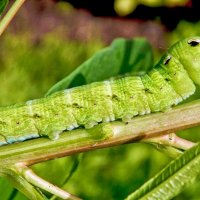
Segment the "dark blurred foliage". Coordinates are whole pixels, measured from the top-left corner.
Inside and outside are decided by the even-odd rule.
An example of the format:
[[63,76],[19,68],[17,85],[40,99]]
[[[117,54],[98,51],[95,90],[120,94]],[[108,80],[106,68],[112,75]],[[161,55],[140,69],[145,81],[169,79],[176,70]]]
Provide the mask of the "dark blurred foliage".
[[[200,1],[196,0],[189,0],[189,2],[184,6],[179,6],[169,7],[163,6],[155,7],[151,7],[144,5],[138,5],[137,7],[133,12],[126,16],[126,18],[131,19],[153,20],[159,17],[161,21],[168,29],[173,30],[181,20],[186,20],[191,22],[195,22],[199,20],[200,18],[199,10],[200,8]],[[115,0],[63,0],[70,3],[76,8],[80,8],[85,9],[89,11],[95,16],[118,17],[118,15],[115,10],[114,8],[114,4]]]
[[[117,14],[114,9],[114,0],[63,0],[67,2],[68,2],[74,6],[74,7],[79,9],[82,8],[86,9],[91,12],[94,16],[107,16],[116,17],[117,15]],[[55,0],[55,2],[58,2],[60,0]]]

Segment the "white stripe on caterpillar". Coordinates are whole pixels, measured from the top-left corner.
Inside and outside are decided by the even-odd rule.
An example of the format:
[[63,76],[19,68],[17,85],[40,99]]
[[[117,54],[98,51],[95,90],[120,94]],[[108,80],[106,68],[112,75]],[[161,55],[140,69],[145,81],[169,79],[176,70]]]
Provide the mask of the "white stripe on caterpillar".
[[28,114],[31,116],[33,116],[33,111],[32,106],[33,100],[30,100],[26,102]]
[[[112,91],[111,84],[112,80],[110,81],[104,81],[104,85],[106,86],[106,90],[107,90],[109,96],[112,97]],[[109,115],[111,116],[108,116],[107,122],[112,121],[116,120],[115,119],[115,116],[113,110],[113,104],[111,99],[111,103],[112,109],[111,107],[112,112],[113,113]]]
[[63,93],[64,97],[66,101],[66,105],[70,107],[68,110],[70,115],[65,117],[68,118],[69,118],[69,116],[71,117],[74,119],[72,119],[73,123],[74,124],[69,125],[67,125],[69,126],[65,128],[68,130],[72,130],[75,128],[79,127],[78,123],[77,125],[77,121],[76,118],[75,118],[71,108],[72,104],[71,91],[71,89],[67,89],[69,90],[64,90]]

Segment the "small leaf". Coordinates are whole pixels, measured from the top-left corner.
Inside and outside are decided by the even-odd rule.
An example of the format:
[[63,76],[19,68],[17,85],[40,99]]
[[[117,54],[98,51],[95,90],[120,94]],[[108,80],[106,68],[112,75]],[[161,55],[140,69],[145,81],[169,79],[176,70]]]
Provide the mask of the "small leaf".
[[9,1],[7,0],[0,0],[0,16],[6,7]]
[[199,180],[200,172],[200,143],[197,144],[199,145],[196,145],[192,148],[188,150],[182,155],[176,159],[174,160],[165,168],[155,176],[148,181],[146,183],[133,193],[129,195],[126,199],[127,200],[134,200],[138,199],[143,200],[151,199],[158,200],[166,200],[171,199],[177,195],[187,187],[198,180]]
[[49,95],[57,91],[66,89],[72,87],[78,86],[93,82],[100,81],[122,74],[138,72],[142,71],[146,71],[153,66],[153,59],[152,50],[150,45],[145,39],[140,38],[131,40],[122,39],[118,39],[114,40],[112,44],[108,47],[98,52],[93,56],[82,64],[75,70],[69,75],[60,81],[56,84],[48,91],[46,95]]

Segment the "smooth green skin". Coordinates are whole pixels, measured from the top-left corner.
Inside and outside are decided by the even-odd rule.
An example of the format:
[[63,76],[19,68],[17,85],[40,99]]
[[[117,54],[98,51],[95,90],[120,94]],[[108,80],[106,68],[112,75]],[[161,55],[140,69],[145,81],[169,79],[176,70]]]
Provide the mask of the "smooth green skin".
[[126,122],[135,116],[140,115],[148,114],[152,112],[164,111],[177,104],[187,98],[195,92],[195,84],[200,85],[200,37],[194,37],[185,39],[173,45],[161,59],[159,63],[148,73],[142,76],[132,76],[110,81],[97,82],[61,91],[45,98],[33,100],[20,104],[0,108],[0,145],[22,141],[43,136],[47,136],[52,139],[57,139],[64,130],[71,130],[83,126],[86,128],[90,128],[99,123],[104,122],[108,122],[120,119]]

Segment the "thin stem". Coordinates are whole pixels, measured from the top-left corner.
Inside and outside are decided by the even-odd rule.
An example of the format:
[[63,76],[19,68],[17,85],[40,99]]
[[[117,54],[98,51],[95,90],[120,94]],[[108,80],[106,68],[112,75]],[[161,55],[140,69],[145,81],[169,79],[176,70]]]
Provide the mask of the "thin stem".
[[17,168],[26,180],[30,183],[37,187],[49,192],[54,195],[63,199],[80,200],[82,200],[81,199],[67,192],[52,184],[46,181],[38,176],[29,168],[23,165],[17,165]]
[[180,149],[187,150],[194,146],[195,144],[196,146],[196,143],[189,141],[185,139],[181,138],[174,134],[175,136],[170,138],[171,140],[171,145],[175,147]]
[[[82,157],[83,154],[77,154],[79,155],[74,155],[73,158],[73,163],[69,172],[69,173],[64,181],[63,186],[62,184],[62,189],[64,189],[67,184],[69,180],[76,171],[79,165],[80,157]],[[54,194],[50,199],[51,200],[55,200],[57,198]]]
[[170,157],[172,158],[176,158],[183,153],[183,150],[186,150],[194,146],[196,144],[192,142],[179,137],[174,133],[170,133],[168,134],[160,135],[155,137],[142,139],[141,142],[152,144],[156,149],[166,154]]
[[192,142],[185,139],[179,137],[174,133],[169,133],[171,134],[166,134],[155,137],[149,138],[142,140],[144,142],[149,143],[153,143],[162,145],[175,147],[177,149],[186,150],[194,146],[196,144]]
[[2,34],[5,30],[9,24],[20,8],[25,1],[26,0],[16,0],[15,3],[14,2],[12,6],[9,10],[4,17],[0,22],[0,37]]

